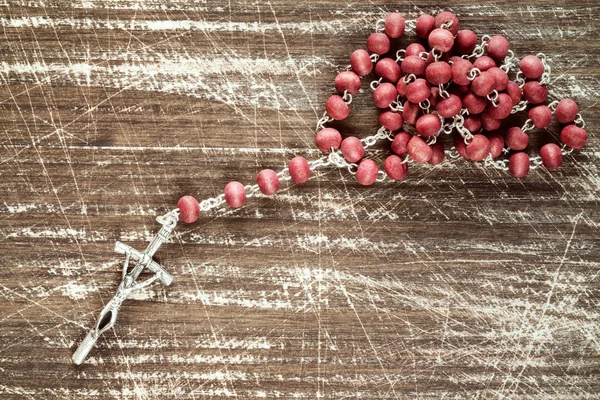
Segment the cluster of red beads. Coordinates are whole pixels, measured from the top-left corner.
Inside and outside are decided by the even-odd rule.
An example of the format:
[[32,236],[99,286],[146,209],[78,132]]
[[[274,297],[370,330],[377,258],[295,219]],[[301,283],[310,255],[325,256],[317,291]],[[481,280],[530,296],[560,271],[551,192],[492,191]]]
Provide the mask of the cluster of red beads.
[[[386,16],[382,29],[370,35],[367,41],[367,50],[359,49],[350,54],[350,68],[337,75],[334,82],[337,93],[327,99],[325,107],[330,120],[342,121],[349,116],[351,97],[361,89],[361,78],[374,73],[380,79],[374,83],[373,101],[382,111],[379,116],[379,123],[394,135],[391,149],[393,153],[384,162],[384,171],[391,180],[402,180],[408,173],[407,157],[418,163],[440,164],[446,156],[443,144],[436,142],[435,137],[445,130],[444,119],[462,118],[462,128],[470,133],[470,137],[458,136],[454,144],[456,151],[467,160],[478,161],[499,157],[504,151],[512,150],[508,163],[509,172],[516,177],[524,177],[530,169],[530,157],[523,151],[528,145],[528,135],[524,129],[516,127],[509,129],[503,134],[498,131],[502,123],[513,111],[516,106],[531,104],[528,121],[536,128],[545,128],[550,124],[554,113],[559,122],[566,125],[561,132],[561,140],[564,145],[577,149],[582,147],[587,139],[587,132],[575,123],[578,116],[578,107],[572,100],[566,99],[557,104],[554,112],[546,104],[548,91],[544,84],[545,64],[538,56],[530,55],[522,59],[516,81],[511,81],[506,70],[498,66],[509,54],[510,43],[505,37],[498,35],[486,38],[481,46],[476,35],[472,30],[460,30],[457,16],[449,12],[443,12],[435,16],[425,14],[417,18],[414,32],[424,41],[410,44],[403,51],[403,57],[389,58],[393,41],[405,35],[406,22],[402,14],[392,12]],[[365,158],[365,146],[361,140],[352,136],[343,138],[339,130],[322,126],[316,135],[316,146],[325,153],[340,150],[347,163],[358,163],[355,176],[360,185],[371,185],[378,179],[379,167],[375,161]],[[295,157],[288,165],[290,179],[297,183],[304,183],[309,179],[312,169],[304,157]],[[279,175],[267,168],[257,175],[257,183],[263,195],[274,195],[280,188]],[[549,143],[540,150],[541,163],[548,169],[556,169],[561,165],[563,151],[557,144]],[[224,191],[224,199],[233,208],[241,207],[246,202],[246,189],[240,182],[229,182]],[[180,220],[193,223],[199,216],[199,203],[190,195],[179,200]],[[406,123],[414,126],[415,134],[408,133],[403,128]]]

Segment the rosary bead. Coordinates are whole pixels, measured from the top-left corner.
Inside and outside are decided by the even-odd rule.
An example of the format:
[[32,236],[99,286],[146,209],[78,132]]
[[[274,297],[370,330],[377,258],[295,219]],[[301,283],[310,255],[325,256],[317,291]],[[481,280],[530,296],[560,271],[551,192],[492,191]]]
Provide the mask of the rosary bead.
[[429,164],[433,165],[437,165],[443,162],[445,158],[445,151],[444,147],[442,143],[435,143],[430,146],[432,150],[432,156],[429,161]]
[[502,69],[498,67],[493,67],[488,70],[494,77],[496,84],[495,88],[498,92],[502,92],[506,90],[508,88],[509,78],[508,74]]
[[438,113],[444,118],[452,118],[460,113],[463,106],[461,99],[457,95],[451,94],[449,98],[440,100],[435,108]]
[[374,33],[369,36],[367,43],[367,48],[370,52],[375,54],[382,55],[388,53],[390,50],[391,45],[389,37],[385,34],[381,33]]
[[401,71],[403,75],[413,74],[418,77],[423,76],[425,73],[426,68],[426,64],[424,60],[420,56],[414,55],[410,55],[403,60],[401,64]]
[[483,56],[479,58],[478,58],[473,62],[473,66],[483,72],[490,70],[492,68],[497,67],[496,61],[490,57],[488,56]]
[[232,181],[227,184],[224,190],[225,199],[229,206],[233,208],[237,208],[241,207],[245,204],[246,200],[246,193],[245,188],[240,182]]
[[344,94],[345,91],[352,95],[358,92],[361,86],[361,81],[359,76],[355,72],[351,71],[344,71],[339,73],[335,79],[334,84],[336,89],[340,94]]
[[410,101],[406,101],[403,106],[404,106],[404,109],[402,114],[404,121],[411,125],[415,125],[418,118],[421,113],[421,109],[419,105],[417,104],[411,103]]
[[455,42],[455,49],[457,53],[462,54],[471,54],[475,48],[478,42],[478,38],[474,32],[470,30],[460,30],[457,34]]
[[375,103],[377,107],[382,108],[388,108],[391,103],[397,100],[398,93],[394,85],[386,82],[387,83],[383,83],[377,87],[373,94],[373,98]]
[[315,139],[317,146],[321,151],[326,152],[330,152],[332,147],[335,151],[339,148],[342,141],[342,137],[339,131],[333,128],[324,128],[318,132]]
[[411,56],[420,56],[421,53],[426,52],[425,48],[422,44],[418,43],[411,43],[411,44],[407,46],[405,52],[404,56],[405,58]]
[[349,116],[350,112],[350,108],[348,104],[344,100],[341,96],[337,95],[332,95],[334,96],[330,96],[326,102],[326,110],[329,115],[335,120],[344,120]]
[[426,100],[430,96],[431,92],[430,86],[425,79],[420,78],[415,81],[411,83],[407,86],[407,99],[411,102],[415,104],[421,103]]
[[394,138],[392,142],[391,147],[392,152],[396,154],[401,156],[405,156],[408,152],[408,143],[413,136],[406,132],[399,132]]
[[408,144],[408,154],[415,162],[422,163],[426,163],[432,158],[433,152],[431,148],[421,137],[417,136],[413,136],[410,140]]
[[499,133],[496,132],[489,135],[488,134],[488,139],[490,142],[490,151],[491,157],[495,159],[501,155],[504,148],[504,140],[503,136]]
[[373,184],[376,180],[379,172],[379,168],[376,162],[372,160],[368,159],[363,159],[358,165],[356,173],[356,178],[359,183],[364,186],[369,186]]
[[579,111],[577,104],[573,100],[569,99],[562,99],[556,108],[555,114],[558,121],[562,124],[569,124],[573,122],[576,118]]
[[393,111],[390,110],[382,112],[379,116],[380,125],[391,131],[397,131],[401,129],[403,125],[404,121],[402,116],[400,113]]
[[261,191],[264,195],[271,196],[275,194],[279,191],[280,187],[280,181],[278,176],[276,172],[270,169],[263,169],[257,176],[257,183]]
[[450,12],[443,12],[435,16],[435,28],[442,28],[442,25],[452,23],[450,27],[448,28],[452,35],[456,36],[459,30],[459,22],[458,17],[454,14]]
[[453,62],[451,69],[452,69],[452,75],[453,83],[462,86],[470,86],[471,82],[468,77],[469,71],[473,69],[473,64],[469,61],[465,59],[460,59]]
[[522,71],[526,78],[536,80],[540,78],[543,74],[545,69],[543,64],[541,60],[536,56],[532,55],[525,56],[520,62],[520,70]]
[[462,101],[464,106],[470,114],[474,115],[481,114],[485,109],[487,105],[487,98],[479,96],[474,93],[470,91],[462,97]]
[[540,105],[530,109],[528,114],[533,123],[535,127],[541,129],[545,128],[549,126],[552,120],[552,112],[548,106],[544,105]]
[[484,97],[492,93],[495,89],[496,84],[494,76],[490,72],[484,71],[478,76],[474,79],[471,85],[471,89],[476,95]]
[[487,48],[487,54],[491,57],[497,60],[502,60],[507,56],[510,46],[508,40],[504,37],[500,35],[496,35],[491,37],[488,43]]
[[562,152],[559,146],[553,143],[549,143],[540,148],[540,155],[543,165],[549,170],[555,170],[559,168],[562,164]]
[[185,223],[193,223],[197,221],[199,217],[200,211],[199,204],[197,200],[192,196],[187,195],[180,198],[177,204],[177,208],[179,209],[179,219]]
[[467,86],[451,85],[450,88],[449,93],[454,94],[462,98],[468,93],[470,92],[470,88]]
[[466,146],[463,137],[460,136],[455,139],[454,145],[459,155],[466,159],[470,159],[467,153]]
[[510,96],[504,93],[499,93],[497,100],[497,107],[490,103],[487,107],[488,113],[490,117],[498,120],[502,120],[508,117],[511,113],[513,105]]
[[375,67],[375,72],[377,76],[383,78],[383,80],[391,82],[395,84],[399,80],[401,75],[401,71],[400,67],[396,61],[390,58],[384,58],[377,63]]
[[509,81],[506,89],[506,93],[511,97],[513,104],[513,106],[517,105],[521,100],[522,96],[522,92],[521,89],[517,83],[513,81]]
[[506,143],[509,148],[518,151],[523,150],[527,147],[529,138],[528,134],[524,132],[518,127],[514,127],[509,129],[506,133]]
[[464,118],[464,126],[471,134],[475,134],[480,132],[482,127],[481,119],[479,116],[475,115],[470,115]]
[[418,119],[416,125],[416,130],[419,135],[423,137],[429,137],[437,135],[440,131],[442,126],[440,119],[437,115],[433,114],[425,114]]
[[441,99],[440,92],[439,88],[435,86],[431,88],[431,93],[429,97],[428,96],[428,100],[430,104],[430,108],[436,109],[437,105]]
[[430,47],[439,51],[446,53],[453,49],[454,43],[454,37],[452,33],[448,30],[440,28],[435,28],[431,33],[428,38],[428,42]]
[[408,164],[403,162],[402,158],[397,155],[389,155],[384,162],[384,169],[389,178],[396,181],[402,180],[406,177],[408,168]]
[[403,98],[406,98],[407,92],[408,82],[407,84],[404,80],[404,77],[403,77],[399,79],[396,85],[396,89],[398,93],[398,97],[399,96]]
[[548,94],[547,88],[542,85],[537,81],[530,81],[525,84],[523,91],[526,100],[535,105],[540,104],[546,101]]
[[488,111],[484,111],[480,116],[483,130],[490,132],[497,130],[501,127],[502,121],[491,117]]
[[509,161],[509,171],[513,176],[517,178],[521,178],[527,175],[529,171],[530,167],[530,160],[528,154],[524,152],[519,152],[510,156]]
[[368,52],[364,50],[360,49],[353,52],[350,57],[350,64],[354,72],[358,75],[362,77],[370,74],[373,68],[372,61]]
[[305,183],[309,178],[311,173],[309,163],[305,158],[300,156],[296,156],[290,161],[288,165],[289,171],[290,176],[295,183],[300,184]]
[[469,158],[474,161],[483,161],[487,156],[490,152],[491,146],[489,139],[485,136],[481,134],[475,134],[470,143],[466,147],[466,151]]
[[423,14],[418,17],[416,21],[416,26],[415,31],[418,36],[423,39],[426,39],[433,30],[435,26],[435,18],[428,14]]
[[390,38],[397,39],[401,37],[404,33],[405,29],[405,19],[403,15],[399,13],[389,13],[386,17],[384,26],[385,32]]
[[343,155],[346,160],[351,163],[355,163],[359,161],[364,157],[365,151],[363,143],[357,138],[353,136],[349,136],[342,141],[341,146],[341,150]]
[[585,129],[579,127],[575,125],[568,125],[562,129],[561,136],[561,141],[566,145],[570,147],[575,149],[579,149],[583,147],[587,141],[588,135]]
[[427,81],[433,85],[437,85],[444,84],[448,83],[452,77],[453,73],[452,68],[447,62],[440,61],[432,63],[426,67],[426,77]]

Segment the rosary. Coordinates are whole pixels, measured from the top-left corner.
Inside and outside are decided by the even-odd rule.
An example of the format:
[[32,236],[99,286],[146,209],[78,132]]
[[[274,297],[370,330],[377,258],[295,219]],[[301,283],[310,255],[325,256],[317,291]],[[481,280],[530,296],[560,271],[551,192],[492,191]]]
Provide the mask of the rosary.
[[[334,79],[335,88],[338,93],[328,98],[323,116],[317,122],[316,145],[326,155],[310,162],[298,155],[280,173],[266,168],[258,174],[254,186],[234,181],[227,184],[222,194],[199,202],[192,196],[182,196],[174,210],[156,219],[162,227],[143,253],[120,242],[116,242],[115,251],[125,256],[121,280],[116,293],[101,312],[97,322],[84,339],[72,357],[74,364],[81,364],[102,334],[114,326],[121,305],[131,293],[158,281],[168,287],[174,278],[152,258],[161,245],[168,240],[179,220],[193,224],[201,214],[226,204],[233,208],[243,207],[248,197],[273,196],[279,191],[281,181],[306,182],[314,170],[330,167],[347,168],[360,185],[369,186],[387,179],[398,181],[405,178],[411,163],[438,165],[446,159],[462,158],[508,172],[518,179],[526,176],[530,170],[542,167],[553,171],[561,166],[563,157],[584,146],[588,136],[576,103],[569,98],[547,104],[551,70],[544,54],[529,55],[519,60],[509,48],[509,42],[505,37],[484,35],[480,40],[472,30],[460,30],[458,17],[448,11],[434,16],[425,14],[408,21],[400,13],[391,13],[376,23],[375,31],[367,40],[367,50],[360,49],[351,53],[349,66]],[[379,118],[380,128],[375,135],[361,139],[351,136],[343,139],[339,131],[326,125],[334,121],[344,120],[349,116],[352,97],[361,89],[361,79],[374,71],[377,79],[371,82],[374,103],[381,111]],[[528,147],[529,131],[547,128],[554,117],[563,126],[560,136],[561,144],[549,143],[540,148],[538,156],[532,157],[524,150]],[[392,154],[385,159],[382,171],[376,162],[365,157],[365,151],[380,140],[390,141]],[[427,43],[430,50],[417,41],[398,51],[395,58],[386,57],[392,48],[391,40],[400,38],[407,31],[412,31]],[[522,127],[513,127],[502,133],[498,132],[505,118],[528,109],[528,118]],[[452,148],[447,150],[436,139],[442,134],[452,134],[458,132]],[[153,274],[141,283],[137,279],[147,269]],[[513,81],[509,76],[518,67]]]

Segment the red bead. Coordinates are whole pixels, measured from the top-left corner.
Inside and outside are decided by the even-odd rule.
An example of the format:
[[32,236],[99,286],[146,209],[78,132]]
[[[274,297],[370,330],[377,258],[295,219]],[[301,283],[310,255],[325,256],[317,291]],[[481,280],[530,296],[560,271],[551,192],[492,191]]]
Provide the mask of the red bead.
[[562,164],[562,160],[563,156],[560,147],[553,143],[549,143],[540,148],[540,155],[543,165],[549,170],[555,170],[559,168]]
[[400,38],[404,34],[405,28],[405,19],[403,15],[399,13],[389,13],[386,17],[384,26],[385,32],[389,37],[395,39]]
[[350,57],[350,63],[353,70],[357,75],[361,76],[365,76],[370,74],[373,68],[372,61],[368,52],[364,50],[360,49],[353,52]]
[[463,105],[468,111],[470,114],[474,115],[481,114],[485,109],[487,105],[487,99],[484,97],[478,96],[472,92],[468,92],[468,93],[464,95],[462,99]]
[[575,149],[579,149],[583,147],[587,141],[588,135],[586,130],[575,125],[569,125],[564,127],[561,133],[561,141],[566,145],[570,147]]
[[533,104],[540,104],[546,101],[548,94],[548,90],[542,85],[536,81],[531,81],[526,83],[523,89],[523,92],[526,100]]
[[519,152],[510,156],[509,161],[509,171],[513,176],[517,178],[521,178],[527,175],[529,171],[530,167],[530,160],[528,154],[523,152]]
[[544,105],[540,105],[530,109],[528,114],[533,123],[535,127],[541,129],[545,128],[549,126],[552,120],[552,112],[548,106]]
[[453,49],[454,43],[454,38],[453,34],[449,31],[445,29],[437,28],[432,31],[428,38],[428,42],[431,48],[440,51],[444,53],[448,52]]
[[245,204],[246,200],[246,192],[244,186],[240,182],[232,181],[227,184],[224,190],[225,198],[226,202],[233,208],[237,208],[241,207]]
[[463,106],[461,100],[457,95],[451,94],[449,98],[440,100],[435,108],[438,113],[444,118],[451,118],[459,114]]
[[442,163],[445,158],[445,151],[444,147],[442,143],[436,143],[430,146],[432,150],[432,156],[428,162],[432,165],[437,165],[441,163]]
[[454,144],[455,148],[459,154],[461,156],[466,159],[469,159],[469,157],[466,150],[466,145],[463,138],[458,136],[455,140]]
[[406,177],[408,168],[408,164],[403,162],[402,158],[396,155],[389,155],[384,162],[384,169],[386,173],[391,179],[396,181],[404,179]]
[[409,133],[405,132],[400,132],[395,136],[391,146],[391,150],[396,154],[401,156],[405,156],[408,152],[408,143],[412,137]]
[[418,136],[413,136],[410,140],[408,144],[408,154],[415,162],[422,163],[427,163],[431,158],[433,154],[432,150],[423,139]]
[[454,83],[461,86],[467,86],[471,84],[471,80],[469,80],[468,75],[469,71],[473,69],[473,64],[469,61],[465,59],[460,59],[453,62],[451,69],[452,69],[452,78]]
[[339,131],[333,128],[324,128],[317,133],[316,138],[316,142],[317,146],[321,151],[326,152],[330,152],[332,147],[335,151],[339,148],[342,141],[341,135]]
[[278,176],[276,172],[270,169],[263,169],[257,176],[257,183],[261,191],[265,195],[270,196],[275,194],[279,191],[280,187],[280,181]]
[[383,80],[391,82],[395,84],[399,80],[401,75],[401,71],[400,67],[396,61],[390,58],[384,58],[377,63],[375,67],[375,72],[377,76],[383,78]]
[[393,111],[383,111],[379,116],[379,121],[382,126],[391,131],[399,131],[402,127],[404,122],[401,114],[397,112]]
[[378,175],[379,170],[378,166],[375,161],[368,159],[363,159],[358,165],[356,173],[356,178],[359,183],[364,186],[369,186],[373,184],[376,180]]
[[497,67],[496,61],[490,57],[486,56],[482,56],[473,62],[473,66],[483,72],[486,71],[490,70],[492,68]]
[[350,108],[348,104],[344,100],[340,95],[334,95],[329,97],[326,103],[326,108],[327,112],[333,119],[338,120],[344,120],[349,116],[350,112]]
[[404,77],[403,77],[399,79],[396,85],[396,88],[399,96],[403,98],[406,98],[408,83],[407,84],[404,80]]
[[502,92],[506,90],[508,86],[509,81],[509,77],[507,73],[502,69],[498,67],[493,67],[488,70],[488,72],[492,74],[494,77],[496,84],[495,88],[498,92]]
[[188,195],[180,198],[177,204],[177,208],[179,209],[179,219],[185,223],[193,223],[197,221],[200,213],[200,209],[198,201],[193,197]]
[[347,161],[351,163],[355,163],[359,161],[364,157],[365,151],[363,143],[357,138],[353,136],[349,136],[342,141],[341,145],[341,149],[342,153]]
[[426,71],[426,78],[428,82],[434,85],[446,84],[451,79],[453,74],[452,67],[446,62],[438,61],[440,62],[434,62],[427,66]]
[[288,166],[290,176],[295,183],[301,184],[306,182],[309,178],[311,173],[309,163],[305,158],[300,156],[295,156],[290,162]]
[[411,83],[407,86],[407,99],[411,102],[415,104],[420,103],[426,100],[430,96],[431,92],[430,87],[426,80],[420,78],[415,81]]
[[410,101],[406,101],[403,106],[404,106],[404,109],[402,114],[403,118],[407,123],[411,125],[415,125],[418,118],[422,111],[419,105],[417,104],[411,103]]
[[425,75],[426,65],[425,61],[419,56],[415,55],[411,55],[406,57],[402,62],[401,67],[401,71],[403,75],[413,74],[418,77]]
[[418,36],[423,39],[426,39],[435,27],[435,19],[432,15],[424,14],[418,17],[416,21],[416,26],[415,31]]
[[437,135],[441,129],[441,122],[439,117],[433,114],[425,114],[418,119],[416,125],[416,130],[419,135],[423,137],[429,137]]
[[494,77],[490,72],[484,71],[478,76],[474,79],[471,85],[471,89],[476,95],[485,97],[490,94],[495,90],[496,82]]
[[513,105],[510,96],[504,93],[499,93],[497,100],[497,107],[490,103],[487,107],[488,113],[490,117],[498,120],[502,120],[508,117],[511,113]]
[[531,79],[539,79],[543,75],[544,71],[544,66],[542,62],[538,57],[533,55],[530,55],[523,58],[520,62],[520,70],[522,71],[526,78]]
[[466,147],[466,151],[469,158],[474,161],[481,161],[485,159],[490,152],[491,146],[489,139],[485,136],[480,134],[475,134],[470,143]]
[[572,100],[568,99],[561,100],[556,108],[555,114],[558,121],[562,124],[570,124],[576,119],[579,112],[577,104]]
[[473,134],[479,133],[481,131],[482,127],[481,119],[479,116],[475,115],[470,115],[464,118],[464,124],[463,124],[466,129]]
[[510,96],[513,103],[513,106],[518,104],[521,100],[522,96],[522,92],[521,89],[517,83],[512,81],[509,81],[507,86],[506,93]]
[[439,88],[435,86],[431,88],[431,93],[429,97],[428,96],[428,100],[430,103],[430,107],[435,109],[438,103],[441,99],[440,92]]
[[491,57],[495,59],[500,60],[504,59],[507,55],[510,47],[508,40],[505,37],[498,35],[491,37],[488,43],[487,48],[487,54]]
[[375,103],[377,107],[382,108],[388,108],[391,103],[397,100],[398,93],[394,85],[386,82],[387,83],[383,83],[377,87],[373,94],[373,98]]
[[435,27],[440,28],[446,24],[452,23],[449,29],[453,36],[457,35],[459,28],[459,21],[456,15],[450,12],[443,12],[435,16]]
[[507,146],[511,149],[520,151],[525,149],[528,144],[529,136],[518,127],[514,127],[509,129],[506,133],[506,142]]
[[481,118],[482,126],[483,130],[490,132],[494,131],[499,129],[502,123],[502,120],[495,119],[491,117],[487,111],[483,112],[480,117]]
[[408,45],[405,52],[405,58],[411,56],[420,56],[421,53],[426,52],[426,50],[424,46],[419,43],[411,43],[413,44]]
[[342,95],[346,91],[352,95],[358,92],[361,86],[361,81],[359,76],[355,72],[349,71],[344,71],[336,76],[334,83],[337,91]]
[[374,33],[369,36],[367,43],[367,47],[370,52],[376,54],[381,55],[385,54],[389,52],[391,47],[390,40],[388,36],[382,33]]
[[488,134],[488,139],[490,142],[490,151],[491,157],[495,159],[501,155],[504,148],[504,139],[501,134],[497,133],[493,133],[489,135]]
[[473,31],[469,30],[460,30],[457,34],[455,42],[455,50],[460,54],[471,54],[478,43],[478,39],[476,35]]

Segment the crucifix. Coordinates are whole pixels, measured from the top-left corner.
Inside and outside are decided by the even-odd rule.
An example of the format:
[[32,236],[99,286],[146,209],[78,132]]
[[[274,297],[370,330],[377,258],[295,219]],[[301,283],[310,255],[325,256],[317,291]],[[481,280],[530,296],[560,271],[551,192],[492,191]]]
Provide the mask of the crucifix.
[[[122,304],[132,292],[139,290],[159,280],[163,285],[168,286],[172,283],[173,277],[151,258],[162,244],[168,240],[179,219],[179,210],[177,209],[157,218],[157,221],[162,225],[161,229],[149,244],[145,251],[141,252],[120,242],[115,243],[115,252],[125,255],[122,273],[122,279],[115,295],[106,305],[102,311],[94,328],[92,328],[71,358],[75,364],[80,365],[84,360],[102,334],[114,326],[120,308]],[[146,268],[155,275],[142,282],[137,282],[138,277]],[[135,266],[129,271],[129,262],[134,260]]]

